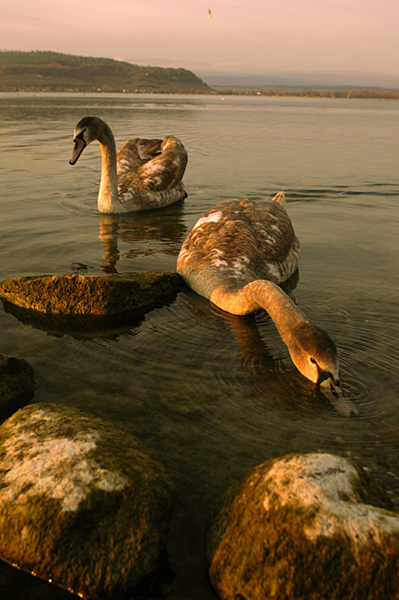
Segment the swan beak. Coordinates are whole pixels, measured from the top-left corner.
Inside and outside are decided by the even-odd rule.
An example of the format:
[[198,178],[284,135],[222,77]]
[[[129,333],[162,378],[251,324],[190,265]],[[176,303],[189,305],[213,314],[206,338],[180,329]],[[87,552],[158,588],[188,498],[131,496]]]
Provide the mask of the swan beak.
[[333,382],[332,378],[328,378],[322,382],[319,386],[320,391],[327,397],[337,412],[343,416],[348,417],[357,417],[359,413],[358,408],[347,398],[345,398],[340,387]]
[[86,146],[87,145],[85,140],[80,137],[76,137],[74,141],[74,146],[71,157],[69,161],[70,164],[73,165],[76,163]]

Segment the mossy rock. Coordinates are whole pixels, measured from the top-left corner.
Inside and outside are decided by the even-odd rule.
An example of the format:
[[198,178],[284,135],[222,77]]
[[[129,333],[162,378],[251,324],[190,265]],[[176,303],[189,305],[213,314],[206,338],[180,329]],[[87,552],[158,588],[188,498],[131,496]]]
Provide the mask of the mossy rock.
[[37,311],[48,315],[69,316],[105,316],[122,314],[134,310],[147,310],[160,303],[169,301],[172,295],[176,295],[181,285],[181,278],[177,273],[167,272],[149,272],[145,273],[136,273],[114,274],[102,277],[71,274],[53,276],[49,275],[13,278],[4,280],[0,285],[0,297],[8,302],[22,309]]
[[399,515],[391,510],[392,506],[384,490],[359,467],[343,458],[325,453],[292,455],[269,461],[251,470],[243,480],[228,490],[212,518],[207,532],[206,547],[207,564],[212,585],[222,600],[364,600],[390,600],[399,598]]
[[4,418],[9,415],[22,405],[29,402],[33,398],[34,392],[36,386],[33,369],[27,361],[23,359],[0,354],[0,416]]
[[164,558],[167,533],[175,497],[174,486],[165,469],[150,450],[134,437],[91,415],[59,405],[35,404],[18,411],[0,427],[0,557],[24,569],[93,600],[122,598],[156,574]]

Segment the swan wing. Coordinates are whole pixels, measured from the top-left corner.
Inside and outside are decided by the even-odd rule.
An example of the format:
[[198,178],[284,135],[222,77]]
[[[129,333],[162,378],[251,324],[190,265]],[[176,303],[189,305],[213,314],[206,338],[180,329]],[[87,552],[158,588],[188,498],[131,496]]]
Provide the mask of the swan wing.
[[168,136],[161,142],[160,153],[141,165],[137,171],[137,175],[140,180],[141,188],[151,191],[164,191],[174,188],[181,180],[185,171],[187,163],[187,154],[185,149],[180,140],[172,136]]
[[161,149],[162,140],[154,139],[149,140],[141,138],[135,138],[125,142],[119,149],[117,153],[117,173],[128,173],[129,171],[136,170],[148,161],[152,159],[160,153]]

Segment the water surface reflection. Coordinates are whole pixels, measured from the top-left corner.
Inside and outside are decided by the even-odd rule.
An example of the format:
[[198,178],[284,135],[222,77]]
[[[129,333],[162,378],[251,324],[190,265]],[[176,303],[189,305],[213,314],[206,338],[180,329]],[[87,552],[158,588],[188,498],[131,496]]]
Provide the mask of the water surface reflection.
[[[360,408],[358,419],[343,419],[296,371],[273,323],[264,311],[244,319],[226,315],[186,288],[168,305],[151,311],[136,321],[95,336],[38,326],[0,310],[1,352],[25,358],[32,364],[38,383],[34,401],[62,403],[93,412],[146,442],[167,466],[178,488],[178,501],[171,526],[169,543],[170,565],[175,574],[175,593],[196,600],[213,600],[203,564],[203,534],[217,497],[254,465],[281,454],[325,450],[353,458],[386,486],[395,505],[399,510],[399,324],[397,320],[399,184],[397,167],[398,107],[394,102],[315,99],[188,97],[96,95],[0,95],[0,125],[5,133],[0,151],[0,190],[2,217],[0,224],[1,279],[23,275],[56,274],[78,271],[96,275],[128,271],[175,270],[177,254],[188,231],[206,210],[224,199],[237,197],[270,198],[282,188],[287,194],[289,213],[303,248],[299,279],[294,290],[296,302],[309,318],[330,333],[339,350],[343,391]],[[84,114],[96,114],[110,123],[119,145],[131,136],[156,137],[170,133],[182,139],[190,157],[184,180],[189,196],[183,203],[161,211],[120,217],[98,217],[96,206],[101,157],[94,150],[77,173],[68,164],[73,127]],[[0,582],[17,600],[55,598],[14,570],[0,570]]]
[[101,266],[103,273],[117,273],[116,266],[121,254],[120,248],[123,247],[123,257],[130,259],[136,257],[155,256],[161,254],[176,256],[176,251],[184,241],[186,233],[186,227],[183,217],[183,201],[160,210],[122,215],[106,214],[99,214],[99,237],[104,247],[103,262]]

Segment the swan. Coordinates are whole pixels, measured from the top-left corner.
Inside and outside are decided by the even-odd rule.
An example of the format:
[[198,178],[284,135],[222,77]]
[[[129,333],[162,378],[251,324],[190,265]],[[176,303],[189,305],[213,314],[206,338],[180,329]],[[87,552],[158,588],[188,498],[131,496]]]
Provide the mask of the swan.
[[292,361],[302,375],[317,385],[338,411],[347,416],[356,416],[357,410],[351,401],[345,399],[340,388],[339,365],[336,346],[327,334],[312,323],[279,286],[297,270],[300,256],[300,244],[286,210],[285,194],[280,191],[271,201],[254,201],[246,198],[241,200],[228,200],[213,207],[198,220],[184,242],[177,259],[177,270],[191,289],[208,299],[222,310],[237,315],[245,315],[260,309],[266,310],[274,322],[281,338],[288,348]]
[[86,146],[95,140],[99,142],[102,155],[101,178],[97,204],[99,213],[123,213],[163,207],[186,197],[186,193],[182,181],[187,162],[187,154],[181,140],[169,135],[163,139],[145,139],[137,138],[126,141],[117,152],[115,140],[110,127],[101,118],[88,116],[80,120],[74,130],[74,146],[70,160],[71,166],[76,163]]

